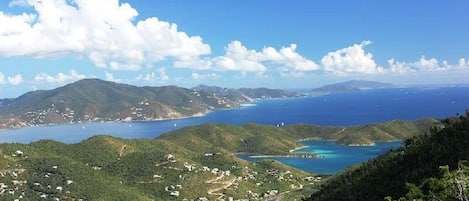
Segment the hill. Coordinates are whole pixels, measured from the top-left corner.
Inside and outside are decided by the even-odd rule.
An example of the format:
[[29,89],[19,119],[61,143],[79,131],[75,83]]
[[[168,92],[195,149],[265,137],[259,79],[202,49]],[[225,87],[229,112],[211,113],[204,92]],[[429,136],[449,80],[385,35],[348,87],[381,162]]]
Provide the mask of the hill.
[[215,93],[205,88],[189,89],[173,86],[151,87],[140,87],[95,79],[85,79],[51,90],[45,90],[29,92],[15,99],[0,99],[0,129],[7,128],[29,126],[44,124],[55,124],[73,122],[100,121],[119,121],[152,120],[198,116],[202,115],[213,109],[239,107],[240,103],[248,102],[260,98],[278,98],[295,96],[297,94],[280,90],[262,89],[242,89],[238,90],[232,89],[228,90],[224,93]]
[[259,88],[242,88],[238,89],[228,88],[224,88],[216,86],[199,85],[199,86],[192,88],[192,90],[197,91],[204,92],[210,94],[216,94],[217,96],[226,97],[231,100],[241,103],[247,103],[251,102],[255,99],[276,98],[280,98],[295,97],[300,95],[296,93],[284,90],[277,89]]
[[405,141],[405,146],[350,169],[340,174],[335,176],[326,183],[319,192],[313,194],[307,200],[385,200],[435,200],[467,200],[469,193],[469,167],[467,163],[469,159],[469,119],[467,112],[466,116],[460,116],[443,120],[441,124],[425,134],[415,136]]
[[[20,144],[0,144],[0,171],[3,175],[2,182],[3,191],[0,200],[12,200],[21,195],[25,200],[38,200],[42,195],[47,198],[98,200],[174,200],[206,198],[211,201],[219,198],[228,199],[228,198],[257,200],[300,189],[308,183],[303,180],[312,175],[273,161],[264,161],[257,163],[250,163],[235,156],[232,152],[258,150],[251,139],[275,141],[285,132],[277,128],[254,125],[243,127],[208,124],[174,131],[155,140],[125,140],[107,136],[96,136],[76,144],[64,144],[48,140],[43,140],[26,145]],[[281,140],[274,145],[287,149],[298,146],[294,141]],[[247,146],[242,145],[240,138],[245,138]]]
[[319,183],[311,183],[307,178],[312,175],[270,160],[253,163],[242,160],[232,153],[240,152],[267,155],[291,155],[290,150],[302,146],[297,141],[303,139],[340,139],[346,135],[355,135],[366,141],[396,139],[416,134],[415,130],[422,129],[425,124],[395,121],[386,123],[359,127],[325,127],[303,124],[280,127],[251,124],[240,126],[220,124],[210,124],[188,127],[164,134],[153,140],[144,139],[126,140],[108,136],[96,136],[75,144],[65,144],[49,140],[43,140],[28,144],[0,144],[0,170],[2,190],[0,200],[12,200],[21,196],[27,200],[36,200],[44,196],[48,199],[58,198],[62,200],[84,199],[89,200],[113,200],[117,197],[122,200],[174,200],[206,198],[210,200],[234,198],[239,199],[260,200],[286,194],[293,199],[299,199],[310,187],[316,187]]
[[371,89],[388,88],[393,87],[393,85],[388,83],[384,83],[371,81],[356,80],[352,80],[350,81],[322,86],[323,87],[316,88],[311,90],[311,92],[319,92],[323,93],[334,92],[349,92],[360,91],[364,89]]

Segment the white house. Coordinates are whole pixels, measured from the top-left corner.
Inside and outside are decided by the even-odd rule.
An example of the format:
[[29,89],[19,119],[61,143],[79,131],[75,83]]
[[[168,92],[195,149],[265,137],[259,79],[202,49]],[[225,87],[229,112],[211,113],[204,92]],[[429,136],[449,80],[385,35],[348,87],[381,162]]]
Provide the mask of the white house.
[[20,150],[16,150],[15,153],[15,155],[19,156],[23,156],[25,154]]

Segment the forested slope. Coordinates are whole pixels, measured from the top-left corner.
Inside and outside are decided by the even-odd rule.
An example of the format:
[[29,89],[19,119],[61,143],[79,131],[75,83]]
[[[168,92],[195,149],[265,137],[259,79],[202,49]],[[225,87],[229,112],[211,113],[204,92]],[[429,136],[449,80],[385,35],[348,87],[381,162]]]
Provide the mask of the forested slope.
[[[467,166],[464,166],[464,161],[469,160],[469,121],[468,114],[465,116],[460,116],[443,120],[439,126],[435,126],[431,131],[421,135],[417,135],[405,141],[405,145],[401,148],[392,151],[375,159],[341,173],[330,180],[323,186],[322,190],[310,196],[307,200],[372,200],[397,199],[401,198],[411,200],[415,199],[420,200],[460,200],[457,195],[463,193],[468,194]],[[458,189],[456,184],[452,185],[450,181],[455,178],[450,176],[450,174],[463,174],[458,181],[465,182],[461,191],[455,191]]]

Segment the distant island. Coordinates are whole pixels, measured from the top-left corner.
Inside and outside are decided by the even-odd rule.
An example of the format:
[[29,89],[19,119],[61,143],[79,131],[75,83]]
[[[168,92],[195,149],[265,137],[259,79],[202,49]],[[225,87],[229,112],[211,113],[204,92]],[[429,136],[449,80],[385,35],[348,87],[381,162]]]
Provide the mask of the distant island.
[[328,85],[323,86],[318,88],[312,89],[311,92],[329,93],[332,92],[350,92],[361,91],[365,89],[374,89],[389,88],[394,87],[394,85],[389,83],[384,83],[372,81],[356,80],[352,80],[350,81],[344,82]]
[[242,106],[242,104],[251,103],[259,99],[297,97],[298,93],[278,89],[256,88],[247,88],[235,89],[201,85],[190,89],[174,86],[148,87],[140,87],[95,79],[85,79],[51,90],[41,90],[29,92],[17,98],[11,99],[0,99],[0,129],[24,127],[47,124],[54,124],[84,122],[119,121],[147,121],[201,116],[215,109],[234,108]]

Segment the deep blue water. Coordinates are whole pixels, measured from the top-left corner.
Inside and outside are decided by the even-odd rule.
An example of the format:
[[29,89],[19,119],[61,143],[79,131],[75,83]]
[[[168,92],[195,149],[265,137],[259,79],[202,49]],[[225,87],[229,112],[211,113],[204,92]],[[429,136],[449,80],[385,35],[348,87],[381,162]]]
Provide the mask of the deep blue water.
[[[256,106],[227,110],[218,110],[201,117],[173,120],[146,122],[118,123],[114,122],[104,123],[88,123],[33,127],[0,131],[0,142],[16,142],[27,143],[43,139],[51,139],[67,143],[75,143],[97,134],[106,134],[128,139],[141,138],[148,138],[152,139],[166,132],[187,126],[208,123],[225,123],[241,125],[247,123],[256,123],[272,125],[282,124],[309,123],[321,125],[345,126],[369,124],[397,119],[408,120],[414,120],[431,117],[442,118],[464,113],[469,107],[469,87],[447,87],[445,88],[403,88],[372,90],[350,93],[338,93],[321,96],[286,99],[275,99],[258,101]],[[337,153],[325,159],[277,159],[285,163],[305,170],[326,173],[335,172],[355,163],[374,157],[388,149],[386,144],[382,150],[381,146],[371,147],[349,147],[337,146],[333,143],[327,141],[322,149]],[[348,155],[357,152],[359,155]],[[344,159],[351,163],[343,163]]]

